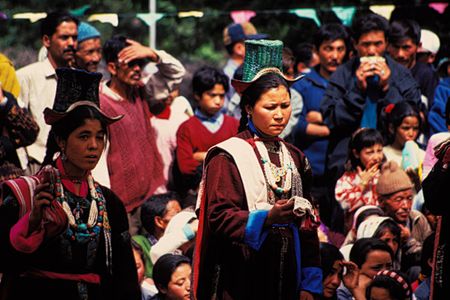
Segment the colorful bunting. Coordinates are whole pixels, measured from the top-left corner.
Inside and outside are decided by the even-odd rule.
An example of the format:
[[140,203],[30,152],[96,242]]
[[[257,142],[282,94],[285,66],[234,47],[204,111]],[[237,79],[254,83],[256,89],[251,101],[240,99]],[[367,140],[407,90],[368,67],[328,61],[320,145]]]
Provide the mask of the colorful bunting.
[[356,7],[346,7],[338,6],[336,7],[332,7],[332,10],[342,22],[344,25],[349,26],[350,26],[354,15],[356,11]]
[[322,25],[318,17],[315,9],[308,9],[304,8],[306,9],[294,9],[290,10],[290,12],[297,15],[298,17],[307,18],[313,19],[318,26]]
[[371,11],[384,17],[389,20],[393,10],[395,9],[395,6],[393,5],[373,5],[368,8],[371,10]]
[[434,9],[441,14],[443,14],[445,10],[449,4],[447,3],[429,3],[429,7],[430,7]]
[[46,17],[48,15],[45,13],[19,13],[13,15],[13,19],[29,19],[31,23],[33,23],[37,21]]
[[103,23],[109,23],[113,25],[111,26],[117,27],[119,22],[117,14],[92,14],[88,19],[88,21],[99,21]]
[[88,10],[89,10],[91,6],[89,5],[85,5],[81,7],[76,9],[70,10],[69,9],[69,13],[73,15],[73,16],[80,17],[85,15]]
[[251,10],[241,10],[239,11],[232,11],[230,14],[231,17],[234,23],[240,23],[249,22],[252,17],[256,16],[256,12]]
[[148,26],[153,26],[154,24],[165,16],[165,14],[161,13],[138,13],[137,16],[139,18],[145,22]]
[[204,16],[204,13],[201,11],[188,11],[186,12],[179,12],[178,15],[179,18],[193,17],[200,18]]

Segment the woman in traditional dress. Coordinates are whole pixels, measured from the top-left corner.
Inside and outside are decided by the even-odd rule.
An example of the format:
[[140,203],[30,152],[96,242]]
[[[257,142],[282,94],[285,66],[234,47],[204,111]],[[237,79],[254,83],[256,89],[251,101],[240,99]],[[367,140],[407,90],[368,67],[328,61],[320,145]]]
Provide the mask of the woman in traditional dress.
[[98,88],[101,74],[69,69],[57,69],[58,85],[53,109],[47,108],[44,112],[46,123],[52,126],[47,145],[46,165],[34,176],[24,177],[4,182],[1,189],[0,208],[0,271],[4,273],[0,288],[0,299],[141,299],[130,241],[126,212],[122,203],[111,191],[95,182],[90,172],[96,165],[105,147],[107,131],[107,126],[122,117],[108,117],[99,109]]
[[210,149],[204,164],[205,169],[199,196],[198,211],[200,221],[194,258],[193,295],[198,299],[312,299],[322,291],[322,274],[320,269],[319,244],[316,227],[318,223],[310,201],[311,169],[304,155],[296,148],[278,137],[288,122],[291,113],[289,87],[290,82],[281,72],[281,55],[283,45],[281,41],[246,41],[246,56],[244,64],[244,75],[242,81],[233,80],[232,84],[241,95],[242,116],[238,135]]

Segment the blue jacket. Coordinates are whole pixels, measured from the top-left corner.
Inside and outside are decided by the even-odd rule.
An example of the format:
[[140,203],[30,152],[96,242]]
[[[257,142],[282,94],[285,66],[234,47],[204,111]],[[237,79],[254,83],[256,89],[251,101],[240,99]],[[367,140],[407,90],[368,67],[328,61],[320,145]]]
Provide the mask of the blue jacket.
[[303,101],[303,108],[299,117],[299,119],[293,131],[294,141],[294,145],[302,150],[310,162],[314,176],[323,176],[325,169],[325,165],[326,153],[328,145],[328,139],[326,138],[313,137],[306,134],[306,128],[308,124],[306,117],[307,113],[311,111],[316,111],[320,112],[320,104],[328,84],[328,80],[322,77],[315,69],[311,69],[311,72],[307,73],[303,79],[295,83],[292,87],[302,95]]
[[428,119],[430,127],[431,135],[439,132],[448,132],[446,121],[445,110],[448,99],[450,96],[450,77],[446,77],[441,80],[435,91],[434,100],[431,107],[428,115]]
[[[321,104],[321,110],[325,124],[330,128],[330,135],[327,153],[326,172],[330,171],[329,175],[334,179],[339,178],[343,173],[348,151],[348,144],[351,136],[360,126],[362,117],[366,103],[367,95],[363,95],[357,85],[355,72],[359,65],[359,57],[355,57],[339,67],[332,75],[331,77]],[[370,98],[376,101],[377,107],[377,115],[379,116],[380,111],[390,103],[398,103],[402,101],[408,101],[420,108],[421,102],[421,93],[418,85],[412,76],[409,70],[404,67],[393,60],[390,56],[386,55],[386,62],[391,71],[388,91],[384,93],[380,89],[372,91]]]

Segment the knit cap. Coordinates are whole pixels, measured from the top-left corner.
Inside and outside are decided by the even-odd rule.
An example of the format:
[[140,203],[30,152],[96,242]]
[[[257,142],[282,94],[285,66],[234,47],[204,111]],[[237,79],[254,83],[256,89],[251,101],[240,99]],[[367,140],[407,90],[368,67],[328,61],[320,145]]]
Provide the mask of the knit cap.
[[390,195],[397,192],[413,188],[413,185],[408,175],[399,166],[395,161],[389,161],[383,165],[381,169],[381,173],[377,183],[376,190],[379,195]]
[[85,22],[80,22],[79,26],[78,27],[78,43],[80,43],[86,40],[94,38],[100,38],[100,33],[96,28],[89,24]]

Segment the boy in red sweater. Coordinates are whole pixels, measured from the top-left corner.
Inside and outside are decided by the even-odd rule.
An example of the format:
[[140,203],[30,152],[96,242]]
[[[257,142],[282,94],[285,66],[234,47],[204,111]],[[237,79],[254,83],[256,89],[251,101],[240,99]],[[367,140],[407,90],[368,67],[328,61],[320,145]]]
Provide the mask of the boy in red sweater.
[[209,148],[237,134],[239,122],[235,119],[222,113],[226,93],[229,88],[229,81],[227,76],[221,71],[215,68],[209,67],[203,67],[195,72],[192,82],[194,95],[197,105],[195,115],[183,123],[179,128],[177,134],[177,149],[176,153],[178,168],[180,172],[179,176],[178,187],[183,190],[193,189],[196,190],[201,179],[203,161]]

